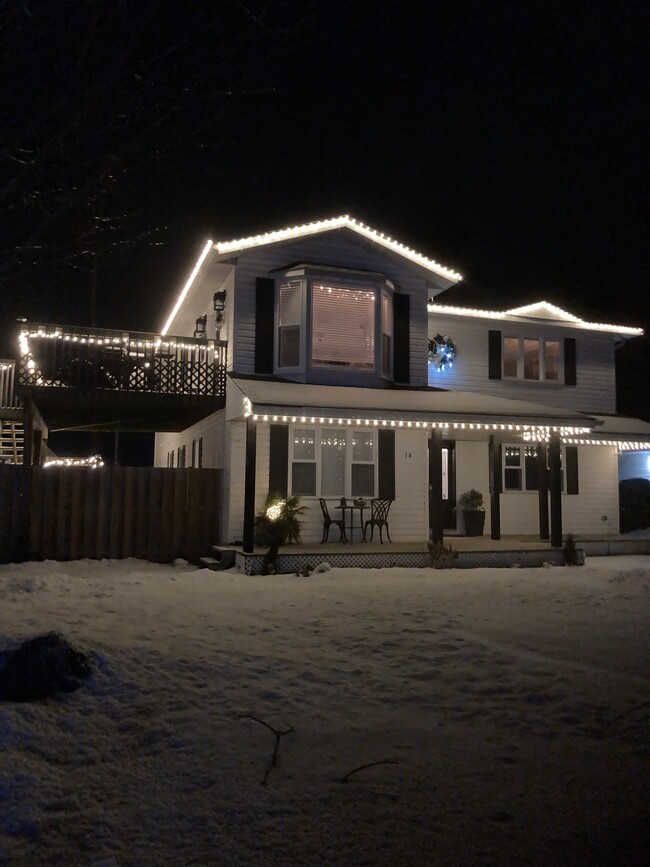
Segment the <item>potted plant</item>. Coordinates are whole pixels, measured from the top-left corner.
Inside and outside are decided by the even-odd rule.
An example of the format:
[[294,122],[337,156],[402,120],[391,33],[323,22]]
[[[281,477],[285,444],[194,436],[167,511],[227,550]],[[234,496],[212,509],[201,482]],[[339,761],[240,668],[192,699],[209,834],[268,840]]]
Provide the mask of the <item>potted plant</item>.
[[471,489],[459,495],[458,506],[462,512],[465,528],[465,532],[467,536],[483,536],[485,517],[485,511],[482,493],[475,489]]
[[294,543],[300,540],[302,522],[299,516],[306,512],[306,506],[301,506],[296,495],[285,500],[269,495],[264,511],[258,514],[255,523],[256,536],[255,540],[257,544],[270,546],[263,563],[263,574],[268,574],[275,571],[275,562],[281,545]]

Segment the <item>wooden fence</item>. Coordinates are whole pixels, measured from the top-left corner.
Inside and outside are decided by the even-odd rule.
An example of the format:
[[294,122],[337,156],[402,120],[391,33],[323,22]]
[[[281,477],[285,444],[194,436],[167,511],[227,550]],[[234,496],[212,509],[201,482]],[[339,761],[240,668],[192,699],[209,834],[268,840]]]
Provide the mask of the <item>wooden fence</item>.
[[91,469],[84,467],[20,467],[0,465],[0,561],[89,558],[93,559],[134,557],[157,562],[170,562],[178,556],[196,563],[219,539],[220,485],[220,469],[176,469],[121,467]]

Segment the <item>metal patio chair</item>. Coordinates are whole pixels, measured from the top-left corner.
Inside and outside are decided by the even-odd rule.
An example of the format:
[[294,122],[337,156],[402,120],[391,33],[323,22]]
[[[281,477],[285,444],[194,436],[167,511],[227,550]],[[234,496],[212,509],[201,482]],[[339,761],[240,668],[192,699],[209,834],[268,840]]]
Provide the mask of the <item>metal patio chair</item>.
[[383,530],[385,529],[388,541],[392,543],[389,533],[388,524],[388,515],[393,501],[385,499],[373,499],[371,502],[371,518],[364,523],[364,537],[369,526],[371,527],[370,541],[372,541],[375,527],[379,527],[380,543],[383,544]]
[[321,544],[327,541],[331,525],[334,525],[338,527],[340,532],[340,542],[347,543],[347,538],[345,528],[345,522],[344,518],[340,519],[332,519],[329,512],[326,500],[320,497],[320,504],[323,515],[323,535],[321,540]]

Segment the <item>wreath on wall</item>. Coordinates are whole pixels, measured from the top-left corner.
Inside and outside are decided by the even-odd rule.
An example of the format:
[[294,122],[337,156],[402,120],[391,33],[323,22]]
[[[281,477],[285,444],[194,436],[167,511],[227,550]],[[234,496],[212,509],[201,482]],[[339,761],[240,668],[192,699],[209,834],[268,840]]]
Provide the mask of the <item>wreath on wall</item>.
[[457,352],[454,342],[447,336],[438,334],[428,340],[428,352],[429,362],[434,365],[437,370],[442,371],[447,367],[451,367],[457,356]]

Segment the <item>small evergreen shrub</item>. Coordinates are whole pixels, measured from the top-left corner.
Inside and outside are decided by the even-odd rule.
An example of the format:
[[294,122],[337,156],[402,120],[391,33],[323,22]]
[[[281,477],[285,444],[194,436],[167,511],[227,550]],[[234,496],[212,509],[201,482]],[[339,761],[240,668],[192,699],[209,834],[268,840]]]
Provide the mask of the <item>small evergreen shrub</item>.
[[458,557],[458,552],[454,550],[451,546],[447,546],[442,542],[435,542],[428,541],[429,555],[429,559],[431,567],[437,569],[454,568]]

